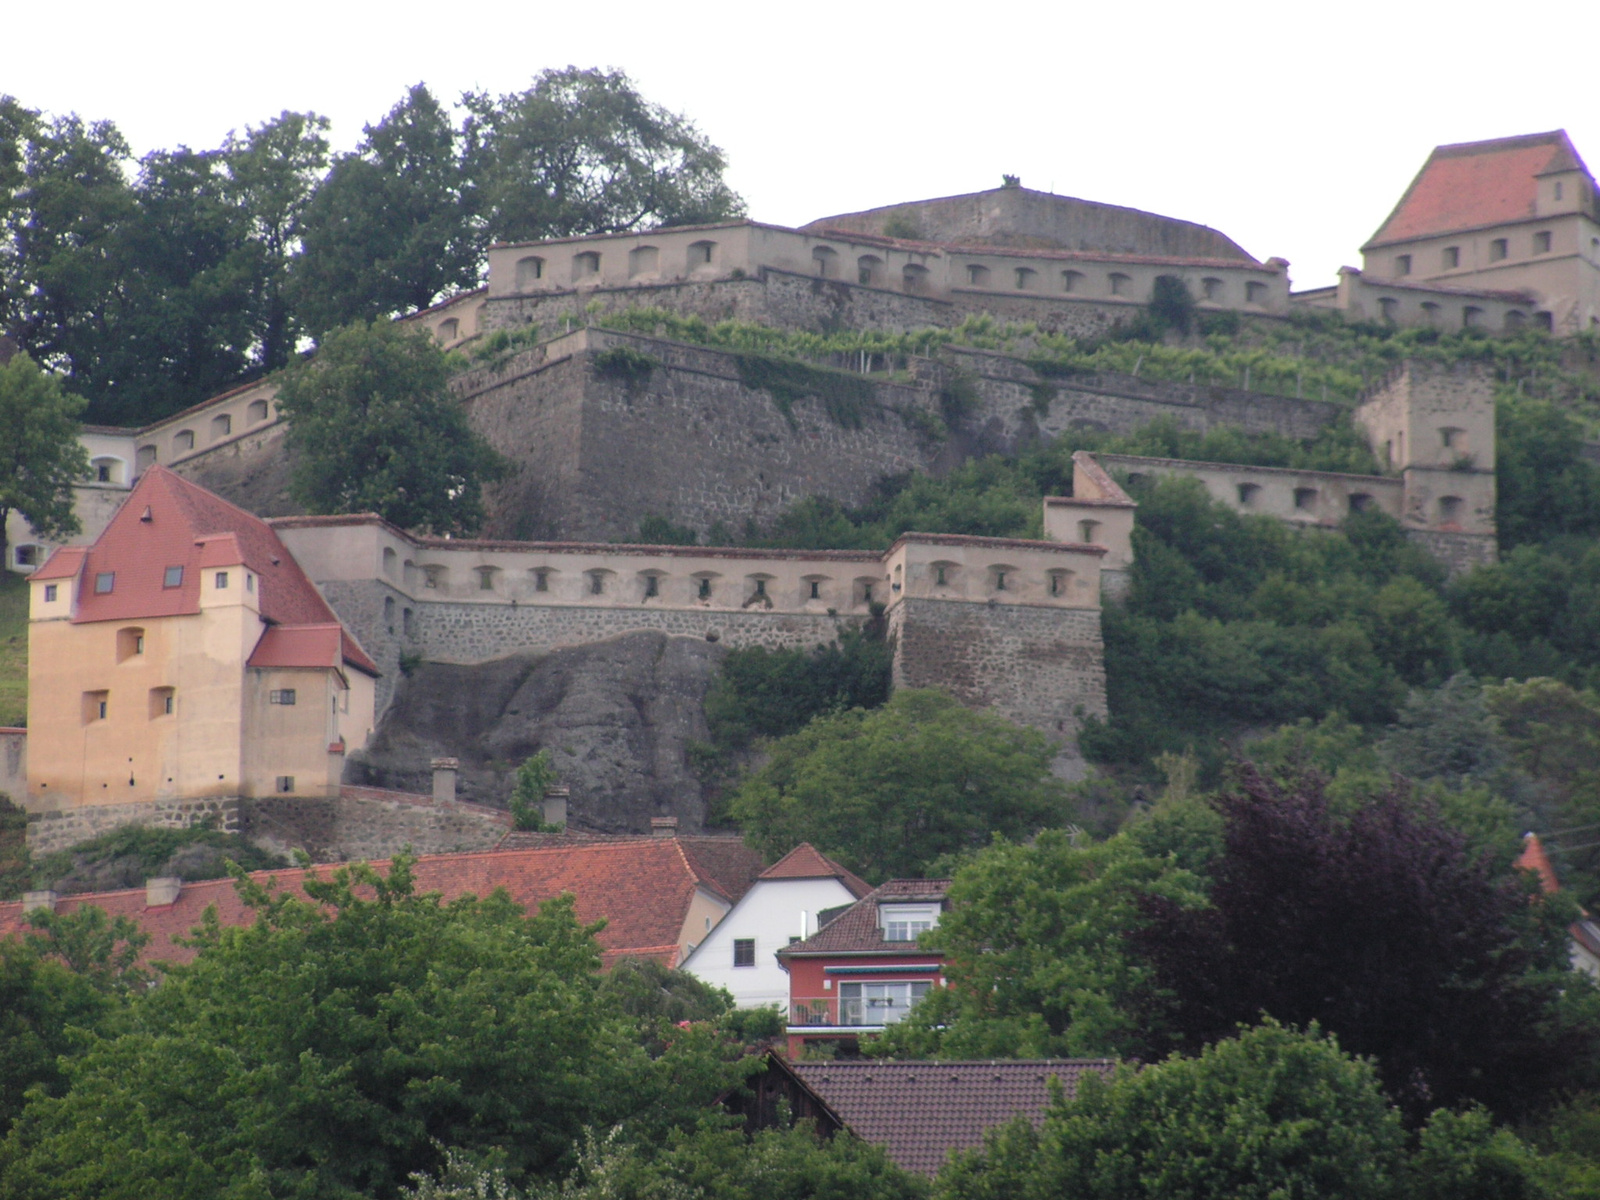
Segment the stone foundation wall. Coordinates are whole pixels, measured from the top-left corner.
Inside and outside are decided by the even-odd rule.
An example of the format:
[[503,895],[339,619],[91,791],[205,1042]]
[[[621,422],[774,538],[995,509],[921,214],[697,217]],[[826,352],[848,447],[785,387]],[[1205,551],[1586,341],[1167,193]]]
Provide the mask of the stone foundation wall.
[[167,800],[101,805],[88,805],[67,809],[28,812],[27,841],[30,850],[37,854],[60,850],[128,825],[140,825],[183,829],[212,819],[221,832],[240,833],[240,801],[236,798],[211,798],[192,800]]
[[1000,605],[978,605],[924,598],[907,598],[890,611],[890,630],[896,640],[895,687],[939,687],[973,708],[990,708],[1004,717],[1038,729],[1063,742],[1066,756],[1077,759],[1075,736],[1082,717],[1107,715],[1100,611]]
[[1432,530],[1406,529],[1408,539],[1421,546],[1446,567],[1451,577],[1462,574],[1477,566],[1493,564],[1498,561],[1497,536]]
[[240,808],[241,831],[258,847],[280,853],[299,849],[318,862],[388,858],[408,847],[416,853],[442,853],[493,848],[510,828],[510,816],[504,811],[466,803],[436,804],[425,798],[360,788],[360,794],[346,794],[337,799],[275,798],[242,801]]
[[286,445],[288,422],[279,419],[257,432],[225,442],[214,449],[204,451],[171,464],[175,472],[257,515],[265,517],[292,515],[303,511],[289,499],[289,486],[291,466]]

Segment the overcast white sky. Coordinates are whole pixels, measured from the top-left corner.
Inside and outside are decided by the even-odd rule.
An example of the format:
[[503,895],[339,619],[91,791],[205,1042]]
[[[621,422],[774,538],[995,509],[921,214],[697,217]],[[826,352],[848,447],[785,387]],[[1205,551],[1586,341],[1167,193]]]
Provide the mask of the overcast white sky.
[[180,143],[202,148],[289,107],[331,117],[335,147],[347,148],[418,79],[445,99],[466,90],[520,91],[541,68],[570,64],[624,68],[649,98],[688,115],[730,156],[730,178],[757,219],[793,225],[830,213],[995,187],[1002,173],[1020,174],[1024,185],[1200,221],[1222,230],[1258,257],[1288,257],[1296,288],[1329,284],[1386,215],[1433,145],[1564,127],[1600,168],[1600,107],[1595,98],[1596,3],[1558,0],[1531,7],[1399,0],[1309,4],[1226,0],[1210,3],[894,3],[817,0],[801,5],[505,2],[501,0],[430,0],[429,4],[291,0],[251,5],[189,0],[85,0],[28,22],[30,54],[6,54],[0,88],[33,107],[115,120],[139,152]]

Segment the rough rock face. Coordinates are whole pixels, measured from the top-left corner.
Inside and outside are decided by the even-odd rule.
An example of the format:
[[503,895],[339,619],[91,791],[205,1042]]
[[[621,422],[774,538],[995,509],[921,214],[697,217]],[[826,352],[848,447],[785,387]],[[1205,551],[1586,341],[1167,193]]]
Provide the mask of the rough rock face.
[[349,781],[415,792],[431,791],[430,758],[446,756],[459,758],[458,798],[481,803],[506,805],[516,765],[541,749],[550,748],[562,784],[571,790],[571,819],[584,827],[615,832],[646,832],[652,815],[676,815],[684,832],[700,829],[705,814],[705,789],[688,765],[687,744],[708,739],[702,703],[725,650],[703,640],[642,631],[543,655],[516,655],[477,665],[423,663],[403,680],[365,756],[351,764]]

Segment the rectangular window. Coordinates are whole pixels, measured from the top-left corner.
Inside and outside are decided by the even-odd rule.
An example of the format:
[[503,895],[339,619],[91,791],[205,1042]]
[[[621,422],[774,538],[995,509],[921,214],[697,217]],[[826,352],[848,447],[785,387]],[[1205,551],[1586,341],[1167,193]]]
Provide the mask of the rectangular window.
[[106,720],[107,715],[109,695],[109,691],[93,691],[83,693],[83,720],[85,724]]
[[269,691],[269,704],[292,706],[296,704],[296,689],[279,689]]
[[97,464],[96,471],[96,482],[107,483],[112,482],[111,473],[111,468],[109,464]]
[[94,588],[95,594],[108,594],[113,591],[115,572],[101,572],[96,575]]
[[1442,267],[1447,270],[1458,268],[1460,263],[1460,247],[1445,247],[1442,253]]
[[247,573],[245,577],[246,583],[246,591],[253,593],[255,590],[255,579],[253,575]]
[[176,711],[173,688],[155,688],[150,690],[149,697],[149,715],[152,719],[172,714]]
[[890,919],[885,925],[885,941],[915,941],[920,934],[933,928],[933,921],[927,920]]
[[216,573],[214,582],[215,586],[218,590],[224,590],[228,588],[229,584],[229,579],[228,572],[220,571]]
[[1505,259],[1508,254],[1508,240],[1504,238],[1491,240],[1489,248],[1489,256],[1491,261],[1497,261]]
[[1541,254],[1550,252],[1552,235],[1546,230],[1533,234],[1533,253]]
[[167,566],[164,571],[163,582],[163,588],[174,588],[179,587],[183,584],[184,568],[181,564],[174,566]]
[[47,603],[55,602],[57,598],[57,584],[46,584],[44,590],[44,601]]
[[733,966],[738,967],[753,967],[755,963],[755,939],[751,938],[733,940]]
[[659,593],[659,580],[657,576],[650,575],[645,577],[645,589],[644,594],[646,598],[650,598],[657,597]]
[[1397,256],[1396,261],[1396,273],[1401,276],[1407,276],[1411,274],[1412,266],[1412,256],[1407,254]]
[[539,592],[546,592],[548,589],[548,571],[539,571],[535,573],[535,590]]
[[876,1026],[892,1024],[902,1020],[916,1002],[925,996],[931,988],[931,981],[883,982],[841,983],[839,991],[839,1024],[844,1025]]
[[276,778],[276,791],[279,793],[292,793],[295,789],[295,778],[291,776],[280,776]]
[[812,580],[810,584],[809,599],[820,599],[820,581]]

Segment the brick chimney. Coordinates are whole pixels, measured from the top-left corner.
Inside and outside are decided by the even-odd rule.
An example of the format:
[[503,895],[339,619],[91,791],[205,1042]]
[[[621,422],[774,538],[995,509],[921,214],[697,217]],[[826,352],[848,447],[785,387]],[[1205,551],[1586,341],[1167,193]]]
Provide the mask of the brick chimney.
[[148,879],[146,884],[147,898],[147,907],[159,907],[174,904],[181,893],[183,881],[180,877],[154,877]]
[[651,817],[651,832],[653,837],[662,838],[668,838],[677,836],[679,822],[677,816]]
[[53,911],[59,898],[58,893],[53,890],[38,890],[34,891],[25,891],[22,895],[23,912],[27,913],[40,908]]
[[569,789],[564,787],[551,787],[546,790],[543,801],[543,824],[565,826],[568,822],[568,812],[570,793]]
[[452,757],[440,757],[431,760],[432,776],[432,798],[437,803],[447,803],[456,801],[456,784],[459,767],[459,759]]

